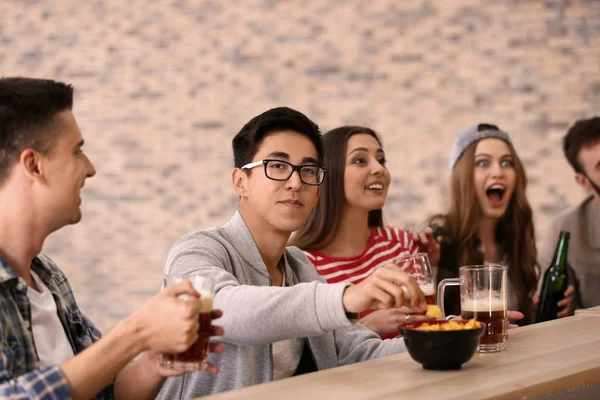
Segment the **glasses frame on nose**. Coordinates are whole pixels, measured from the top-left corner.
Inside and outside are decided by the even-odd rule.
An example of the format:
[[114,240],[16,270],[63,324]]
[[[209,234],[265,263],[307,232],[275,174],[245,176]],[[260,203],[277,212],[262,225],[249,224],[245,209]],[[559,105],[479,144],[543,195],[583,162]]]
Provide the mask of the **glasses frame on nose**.
[[[288,181],[296,170],[299,176],[302,183],[311,186],[320,186],[323,182],[325,178],[327,171],[325,168],[315,164],[306,164],[298,166],[286,161],[277,159],[263,159],[245,165],[240,168],[243,169],[251,169],[256,167],[260,165],[264,165],[264,172],[266,177],[271,180],[278,181]],[[269,176],[267,167],[270,162],[276,162],[285,164],[290,166],[291,168],[290,174],[285,179],[281,178],[274,178]],[[320,182],[316,183],[310,183],[305,181],[302,176],[301,170],[306,167],[314,167],[322,171],[321,178]]]

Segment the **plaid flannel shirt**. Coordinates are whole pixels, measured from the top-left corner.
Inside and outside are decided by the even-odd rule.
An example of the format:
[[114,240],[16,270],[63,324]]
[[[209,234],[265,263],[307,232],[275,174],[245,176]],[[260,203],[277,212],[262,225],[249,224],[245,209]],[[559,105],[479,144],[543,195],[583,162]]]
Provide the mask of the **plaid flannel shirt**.
[[[17,275],[0,256],[0,398],[53,400],[71,398],[70,388],[59,366],[55,365],[40,368],[39,360],[35,346],[32,332],[30,303],[27,294],[27,283]],[[32,270],[36,272],[53,295],[56,305],[58,315],[75,354],[79,353],[101,338],[101,334],[92,323],[78,308],[70,286],[66,277],[50,258],[41,255],[32,260]],[[97,399],[113,399],[112,384],[97,395]]]

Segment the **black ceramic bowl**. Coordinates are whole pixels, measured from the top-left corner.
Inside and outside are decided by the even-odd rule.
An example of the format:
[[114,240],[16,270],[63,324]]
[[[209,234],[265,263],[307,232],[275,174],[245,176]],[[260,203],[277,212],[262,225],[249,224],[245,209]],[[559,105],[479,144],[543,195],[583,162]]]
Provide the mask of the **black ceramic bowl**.
[[[410,356],[416,361],[422,364],[424,369],[437,370],[449,370],[460,369],[462,364],[470,360],[473,356],[479,344],[480,337],[485,329],[485,325],[477,329],[471,329],[451,331],[432,331],[416,330],[422,323],[422,321],[404,323],[399,326],[399,330],[403,337]],[[426,321],[430,324],[436,324],[447,323],[448,321],[441,320],[432,322]],[[463,324],[469,321],[454,321]]]

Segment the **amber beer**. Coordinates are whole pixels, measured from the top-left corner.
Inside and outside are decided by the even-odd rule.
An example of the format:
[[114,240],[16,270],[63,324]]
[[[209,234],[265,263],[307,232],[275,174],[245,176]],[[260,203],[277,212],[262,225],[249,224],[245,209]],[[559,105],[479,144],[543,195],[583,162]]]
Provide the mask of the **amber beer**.
[[207,365],[207,357],[209,350],[209,346],[212,328],[212,322],[213,294],[207,291],[199,290],[200,296],[200,310],[199,319],[198,338],[189,349],[183,352],[174,354],[172,353],[166,353],[162,355],[161,365],[168,368],[188,371],[205,370]]
[[442,315],[447,316],[444,307],[446,286],[460,286],[461,319],[475,319],[486,324],[486,329],[481,337],[478,352],[496,352],[505,350],[508,323],[506,303],[507,273],[507,267],[499,265],[471,265],[459,267],[459,278],[451,278],[442,280],[439,284],[437,297],[438,305],[442,311]]
[[[433,283],[432,276],[432,270],[427,253],[419,253],[415,254],[411,254],[400,257],[392,261],[401,268],[403,272],[410,274],[417,282],[420,288],[424,293],[427,304],[435,305],[435,295],[436,289]],[[403,288],[407,293],[407,290],[404,286]],[[425,312],[422,313],[424,316]]]
[[503,348],[505,343],[506,331],[508,323],[507,316],[507,312],[503,302],[498,300],[490,302],[478,302],[471,299],[466,299],[461,302],[461,317],[467,320],[474,319],[485,324],[486,328],[480,339],[480,351],[498,351],[495,349]]
[[[419,284],[419,287],[424,294],[425,296],[425,300],[428,305],[435,305],[435,287],[433,283],[426,283],[422,284]],[[417,315],[426,315],[426,311],[421,312],[415,313]]]

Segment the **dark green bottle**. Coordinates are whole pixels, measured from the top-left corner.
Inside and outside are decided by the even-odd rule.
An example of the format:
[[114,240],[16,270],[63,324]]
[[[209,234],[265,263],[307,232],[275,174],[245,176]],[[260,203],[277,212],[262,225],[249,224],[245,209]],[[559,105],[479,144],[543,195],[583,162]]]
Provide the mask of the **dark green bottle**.
[[564,294],[568,285],[568,279],[566,267],[567,265],[567,258],[570,233],[565,231],[561,231],[552,262],[550,266],[546,271],[544,275],[541,290],[540,299],[536,315],[536,322],[542,322],[556,319],[559,311],[558,302],[564,298]]

